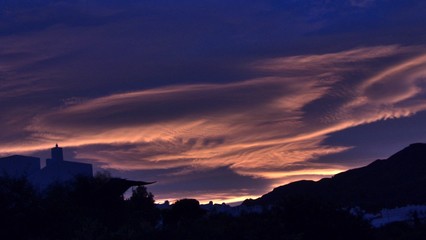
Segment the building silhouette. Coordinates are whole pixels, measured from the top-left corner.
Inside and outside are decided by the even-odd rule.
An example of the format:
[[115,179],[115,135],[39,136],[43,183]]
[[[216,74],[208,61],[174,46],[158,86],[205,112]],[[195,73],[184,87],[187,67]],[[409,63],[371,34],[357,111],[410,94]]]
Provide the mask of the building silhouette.
[[65,160],[63,158],[63,149],[57,146],[59,145],[57,143],[55,147],[51,149],[51,158],[50,160],[61,161]]
[[93,168],[91,164],[71,161],[65,161],[63,155],[63,149],[57,145],[51,149],[51,158],[46,160],[46,166],[42,168],[40,158],[20,155],[16,155],[0,158],[0,176],[15,178],[26,177],[36,188],[43,189],[53,183],[58,182],[65,182],[73,179],[77,176],[93,177]]
[[36,157],[32,157],[16,155],[0,158],[0,176],[14,177],[17,178],[28,176],[30,176],[40,171],[40,159]]

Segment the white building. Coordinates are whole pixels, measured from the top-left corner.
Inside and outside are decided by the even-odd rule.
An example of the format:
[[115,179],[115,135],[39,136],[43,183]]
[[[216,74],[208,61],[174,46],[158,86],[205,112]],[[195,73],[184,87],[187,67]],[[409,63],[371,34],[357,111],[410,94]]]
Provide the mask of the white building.
[[25,177],[39,189],[43,189],[53,183],[58,182],[65,182],[73,179],[77,176],[82,176],[93,177],[93,169],[91,164],[63,160],[63,149],[57,145],[51,149],[51,158],[46,160],[46,165],[44,168],[40,168],[40,159],[35,157],[22,156],[18,155],[0,158],[0,176],[13,177]]

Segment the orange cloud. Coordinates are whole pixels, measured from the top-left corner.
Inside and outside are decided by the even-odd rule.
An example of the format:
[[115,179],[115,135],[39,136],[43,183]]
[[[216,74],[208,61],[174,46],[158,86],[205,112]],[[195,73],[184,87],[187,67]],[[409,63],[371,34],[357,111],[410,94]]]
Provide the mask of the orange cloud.
[[[418,97],[424,93],[423,85],[426,71],[426,55],[418,54],[420,47],[391,46],[361,48],[335,53],[284,57],[257,62],[250,66],[271,76],[226,84],[199,84],[171,86],[131,92],[120,93],[65,105],[61,108],[37,115],[26,130],[32,133],[33,138],[19,145],[12,146],[4,143],[0,146],[0,153],[19,151],[33,151],[48,148],[52,142],[59,142],[64,146],[84,146],[75,153],[77,158],[90,159],[99,163],[104,167],[126,170],[163,169],[186,167],[193,169],[210,169],[227,166],[239,174],[282,182],[304,176],[314,179],[335,174],[346,169],[343,165],[313,165],[310,160],[348,150],[351,146],[328,146],[323,143],[330,134],[352,127],[385,119],[407,117],[426,109],[426,103]],[[89,151],[83,147],[93,145],[107,145],[111,146]],[[292,169],[287,167],[300,162],[306,163],[303,169]],[[387,67],[375,68],[376,61],[388,62]],[[235,200],[239,196],[226,196]]]

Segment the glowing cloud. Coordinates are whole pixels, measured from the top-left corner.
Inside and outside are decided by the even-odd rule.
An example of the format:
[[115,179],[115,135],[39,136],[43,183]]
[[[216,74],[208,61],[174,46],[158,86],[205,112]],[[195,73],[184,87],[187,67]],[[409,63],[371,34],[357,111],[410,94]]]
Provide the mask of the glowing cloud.
[[[418,54],[420,47],[401,47],[395,45],[363,48],[329,54],[294,56],[263,60],[249,66],[270,76],[225,84],[201,84],[179,85],[114,94],[93,99],[68,102],[61,107],[36,115],[25,130],[32,135],[19,145],[4,143],[0,144],[0,154],[18,151],[34,151],[48,148],[52,142],[60,142],[63,146],[78,147],[75,157],[95,161],[103,167],[124,170],[181,169],[168,175],[183,175],[196,171],[226,167],[243,176],[270,180],[273,186],[303,177],[314,179],[335,174],[346,169],[344,165],[314,164],[310,160],[347,150],[352,146],[330,146],[322,144],[329,134],[352,127],[385,119],[405,117],[426,109],[426,104],[421,97],[424,92],[424,81],[426,74],[426,55]],[[198,198],[214,198],[206,192],[197,194]],[[239,199],[238,196],[222,196],[221,199]],[[381,62],[381,67],[376,67],[377,60]],[[239,196],[251,194],[247,192]]]
[[[365,61],[374,66],[374,61],[402,55],[413,55],[414,48],[393,46],[363,48],[330,54],[286,57],[258,62],[255,68],[272,73],[270,77],[225,84],[203,84],[181,85],[116,94],[66,105],[59,109],[37,116],[27,128],[34,136],[47,142],[58,141],[67,146],[80,146],[96,144],[107,144],[117,146],[111,150],[101,150],[90,153],[81,150],[77,152],[77,157],[93,159],[107,167],[131,170],[191,166],[197,169],[227,166],[242,174],[249,174],[256,177],[277,178],[285,176],[321,174],[329,175],[341,171],[342,167],[310,172],[282,170],[290,164],[304,161],[347,150],[347,146],[323,146],[322,141],[331,133],[355,126],[384,119],[409,116],[426,108],[426,103],[416,100],[416,96],[424,92],[421,85],[426,69],[426,55],[406,57],[395,63],[391,61],[386,69],[377,71],[372,67],[363,69],[365,78],[345,78],[348,73],[360,71],[356,66],[365,66]],[[337,87],[354,89],[349,94],[333,95]],[[45,144],[40,143],[27,149],[46,148]],[[15,150],[3,144],[1,152]],[[317,102],[330,101],[329,106]],[[274,171],[262,171],[264,167]],[[284,75],[295,70],[289,77]],[[129,144],[130,148],[119,148]],[[319,112],[314,106],[322,108]]]

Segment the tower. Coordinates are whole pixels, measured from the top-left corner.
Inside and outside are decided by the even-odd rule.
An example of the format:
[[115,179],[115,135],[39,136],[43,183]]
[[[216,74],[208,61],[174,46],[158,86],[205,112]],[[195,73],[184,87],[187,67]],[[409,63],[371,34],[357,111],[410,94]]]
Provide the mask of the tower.
[[51,149],[51,159],[55,161],[61,161],[65,160],[63,158],[63,152],[62,148],[58,147],[58,145],[57,143],[55,147]]

